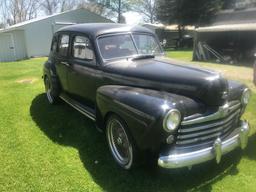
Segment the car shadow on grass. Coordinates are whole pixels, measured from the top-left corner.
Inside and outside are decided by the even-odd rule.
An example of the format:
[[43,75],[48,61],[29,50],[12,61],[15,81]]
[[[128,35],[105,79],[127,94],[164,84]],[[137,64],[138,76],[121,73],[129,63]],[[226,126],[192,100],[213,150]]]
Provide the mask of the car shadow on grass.
[[[117,192],[132,191],[191,191],[211,191],[212,185],[228,175],[235,175],[239,172],[236,167],[240,160],[242,155],[241,151],[237,150],[223,157],[221,164],[218,165],[213,161],[208,162],[201,165],[194,166],[191,170],[186,169],[168,170],[161,169],[155,165],[146,165],[130,171],[126,171],[121,169],[117,166],[112,158],[108,149],[104,134],[100,134],[94,127],[94,123],[66,104],[62,104],[54,106],[49,105],[44,94],[40,94],[33,99],[30,109],[31,115],[34,121],[38,126],[52,141],[62,145],[75,147],[79,152],[80,158],[85,168],[91,175],[94,181],[105,191]],[[256,160],[256,156],[253,152],[256,145],[256,134],[250,138],[248,148],[242,153],[246,156]]]

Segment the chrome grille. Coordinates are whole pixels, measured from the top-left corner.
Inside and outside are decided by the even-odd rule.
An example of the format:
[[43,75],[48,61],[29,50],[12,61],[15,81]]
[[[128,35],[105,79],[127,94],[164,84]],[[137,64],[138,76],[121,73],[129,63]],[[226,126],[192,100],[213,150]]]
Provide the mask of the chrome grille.
[[[223,112],[223,108],[214,114],[212,114],[208,116],[190,120],[186,121],[183,121],[181,126],[179,130],[178,131],[176,143],[178,145],[184,145],[199,144],[203,143],[212,142],[218,137],[223,138],[227,136],[238,125],[241,109],[241,105],[239,101],[232,101],[225,106],[225,112]],[[208,118],[208,122],[204,120]]]

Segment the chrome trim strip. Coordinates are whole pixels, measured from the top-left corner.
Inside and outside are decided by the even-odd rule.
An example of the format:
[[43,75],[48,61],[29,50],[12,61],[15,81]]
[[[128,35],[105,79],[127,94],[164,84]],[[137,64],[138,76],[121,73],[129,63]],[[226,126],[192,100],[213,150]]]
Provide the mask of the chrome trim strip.
[[234,122],[232,121],[227,124],[223,126],[218,127],[213,129],[208,130],[199,132],[198,133],[194,133],[185,135],[180,135],[176,138],[181,139],[187,139],[195,137],[200,137],[198,136],[206,135],[208,134],[217,132],[223,130],[229,126]]
[[223,118],[229,115],[231,112],[240,107],[241,104],[239,103],[233,106],[230,106],[230,103],[228,103],[220,107],[219,108],[217,112],[210,115],[197,118],[189,120],[182,121],[181,125],[189,125],[194,124],[201,123],[218,119]]
[[224,132],[219,132],[215,134],[203,137],[201,137],[189,139],[177,141],[176,144],[180,144],[180,145],[184,144],[188,144],[204,141],[211,138],[223,136],[224,135],[233,128],[230,124],[229,126],[225,127],[226,128],[222,131]]
[[214,133],[216,134],[212,134],[208,136],[195,138],[187,140],[178,141],[175,143],[179,145],[183,144],[186,144],[195,143],[199,141],[203,141],[211,138],[218,137],[222,134],[220,133]]
[[234,105],[230,105],[229,109],[230,111],[230,113],[235,110],[239,108],[241,105],[241,103],[238,103]]
[[[215,153],[214,146],[213,146],[201,150],[189,152],[190,153],[175,153],[170,152],[170,154],[166,156],[159,156],[158,163],[159,166],[165,168],[176,168],[187,167],[202,163],[210,160],[215,159],[217,154]],[[248,122],[244,121],[242,121],[240,127],[236,128],[236,131],[239,130],[239,133],[228,139],[223,141],[221,141],[221,147],[218,151],[222,155],[226,154],[240,146],[242,148],[244,148],[247,143],[250,128]],[[220,154],[217,155],[220,156]],[[217,160],[218,162],[218,157]]]
[[94,115],[88,111],[84,109],[79,106],[72,103],[65,98],[66,97],[60,96],[60,98],[72,107],[87,117],[94,121],[96,121],[96,119]]
[[188,128],[182,128],[178,130],[178,133],[188,133],[192,132],[199,131],[211,128],[213,127],[222,125],[230,121],[237,115],[240,113],[240,110],[237,111],[233,114],[228,117],[227,119],[214,123],[206,125],[194,127]]
[[177,141],[176,144],[180,145],[184,144],[188,144],[195,143],[199,141],[204,141],[211,138],[218,137],[222,136],[222,135],[227,133],[232,127],[231,125],[227,126],[223,131],[223,132],[216,133],[208,136],[194,138],[185,140]]

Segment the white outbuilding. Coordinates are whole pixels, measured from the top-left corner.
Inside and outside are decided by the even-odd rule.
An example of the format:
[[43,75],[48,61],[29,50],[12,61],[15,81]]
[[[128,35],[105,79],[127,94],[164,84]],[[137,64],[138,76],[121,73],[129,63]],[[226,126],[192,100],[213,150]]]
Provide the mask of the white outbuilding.
[[112,21],[101,16],[84,9],[77,9],[41,18],[34,19],[27,21],[8,27],[4,29],[0,29],[0,62],[11,61],[19,60],[32,57],[47,56],[49,53],[51,42],[52,37],[55,32],[60,28],[69,25],[81,23],[112,23]]

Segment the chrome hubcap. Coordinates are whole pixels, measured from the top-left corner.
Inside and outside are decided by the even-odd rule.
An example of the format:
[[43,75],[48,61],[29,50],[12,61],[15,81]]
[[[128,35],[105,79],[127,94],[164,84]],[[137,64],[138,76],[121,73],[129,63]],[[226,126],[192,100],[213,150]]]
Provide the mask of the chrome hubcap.
[[116,161],[122,166],[128,169],[132,162],[132,148],[129,141],[128,137],[121,123],[116,119],[113,119],[108,123],[107,128],[107,137],[110,149]]
[[117,143],[118,145],[122,145],[122,138],[118,137],[117,139]]

